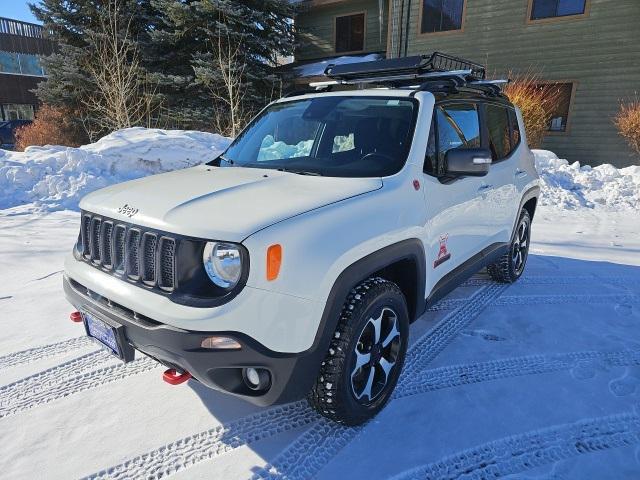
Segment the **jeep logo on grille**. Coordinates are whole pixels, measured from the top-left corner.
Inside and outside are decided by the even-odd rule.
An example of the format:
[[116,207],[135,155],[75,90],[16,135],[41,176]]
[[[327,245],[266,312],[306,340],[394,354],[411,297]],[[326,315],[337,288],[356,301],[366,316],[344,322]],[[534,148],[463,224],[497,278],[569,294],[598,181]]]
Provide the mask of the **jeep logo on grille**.
[[128,217],[131,217],[135,215],[139,211],[138,209],[127,204],[124,205],[118,209],[118,213],[119,213]]

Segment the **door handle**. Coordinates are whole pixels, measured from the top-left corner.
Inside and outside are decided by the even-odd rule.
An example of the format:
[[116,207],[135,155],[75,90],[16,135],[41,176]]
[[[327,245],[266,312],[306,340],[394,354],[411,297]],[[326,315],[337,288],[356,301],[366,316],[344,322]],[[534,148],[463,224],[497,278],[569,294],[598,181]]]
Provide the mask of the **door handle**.
[[526,177],[528,175],[526,171],[518,169],[515,172],[514,176],[519,179],[522,178]]

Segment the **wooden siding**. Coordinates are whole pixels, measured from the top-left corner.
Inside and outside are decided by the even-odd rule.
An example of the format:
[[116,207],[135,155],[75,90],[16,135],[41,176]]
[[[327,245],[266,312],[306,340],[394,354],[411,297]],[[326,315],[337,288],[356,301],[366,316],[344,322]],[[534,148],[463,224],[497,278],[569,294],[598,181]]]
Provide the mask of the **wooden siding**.
[[343,55],[335,52],[335,41],[334,37],[335,17],[360,12],[366,12],[365,37],[365,50],[361,53],[382,52],[386,51],[387,33],[386,27],[387,21],[387,0],[384,4],[383,30],[381,35],[379,19],[378,0],[352,0],[354,1],[329,2],[325,4],[310,3],[296,16],[296,28],[298,32],[298,40],[301,44],[296,53],[296,61],[303,61],[327,57]]
[[36,95],[31,91],[37,87],[39,82],[44,80],[44,78],[5,74],[0,73],[0,103],[12,103],[37,105],[38,101]]
[[[438,50],[486,63],[491,75],[501,76],[510,73],[536,72],[543,81],[576,81],[574,100],[570,109],[569,132],[548,134],[543,146],[570,160],[593,164],[610,163],[620,166],[640,163],[617,132],[612,122],[621,102],[640,95],[640,0],[588,0],[589,6],[584,16],[528,21],[529,0],[466,0],[464,31],[450,32],[446,35],[419,34],[419,19],[421,0],[412,0],[408,47],[408,55],[427,53]],[[295,20],[302,40],[307,41],[295,54],[298,61],[334,56],[334,16],[359,11],[367,11],[365,52],[386,51],[387,1],[383,2],[385,26],[381,43],[378,22],[378,0],[352,0],[346,1],[316,0]]]
[[413,0],[411,28],[409,34],[409,55],[427,53],[437,50],[469,58],[486,64],[491,75],[501,76],[513,72],[536,72],[544,80],[577,81],[574,101],[571,107],[568,132],[549,134],[543,145],[566,159],[594,165],[606,163],[622,166],[640,163],[618,134],[612,122],[621,102],[640,94],[640,0],[590,0],[589,14],[579,18],[568,17],[542,22],[527,22],[528,0],[467,0],[464,32],[452,33],[448,35],[419,35],[418,24],[420,0]]

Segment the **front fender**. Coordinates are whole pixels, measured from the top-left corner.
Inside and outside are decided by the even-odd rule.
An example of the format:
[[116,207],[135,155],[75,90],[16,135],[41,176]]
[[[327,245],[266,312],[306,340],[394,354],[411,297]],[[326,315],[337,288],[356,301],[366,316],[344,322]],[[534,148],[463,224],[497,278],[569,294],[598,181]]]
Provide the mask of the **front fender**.
[[[325,315],[325,306],[337,303],[341,307],[349,288],[395,260],[408,257],[420,259],[415,262],[424,267],[424,251],[421,240],[425,223],[425,208],[421,192],[415,190],[410,182],[385,179],[385,185],[382,189],[345,200],[290,219],[251,235],[243,242],[249,251],[251,259],[251,271],[247,282],[248,286],[313,300],[318,310],[308,326],[309,335],[308,344],[312,344],[321,320]],[[282,264],[278,278],[272,282],[266,280],[266,251],[271,244],[282,244]],[[337,297],[335,286],[339,278],[355,279],[344,289],[339,290],[344,296]],[[424,281],[422,277],[417,284],[417,297],[424,299]],[[398,208],[398,205],[411,206],[413,208]],[[421,313],[420,307],[409,308]],[[290,319],[293,323],[303,319]]]

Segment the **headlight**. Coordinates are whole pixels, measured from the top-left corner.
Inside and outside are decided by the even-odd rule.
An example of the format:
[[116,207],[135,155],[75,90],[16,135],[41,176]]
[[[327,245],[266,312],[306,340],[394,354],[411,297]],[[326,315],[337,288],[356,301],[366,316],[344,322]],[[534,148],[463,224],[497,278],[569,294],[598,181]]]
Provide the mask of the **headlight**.
[[233,244],[220,242],[208,242],[205,246],[203,254],[203,262],[205,270],[212,282],[218,286],[225,289],[231,289],[236,286],[240,279],[242,274],[242,262],[241,253],[238,246]]

